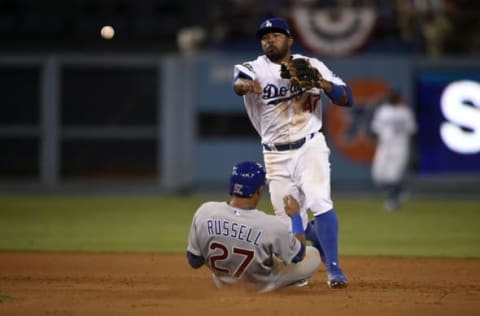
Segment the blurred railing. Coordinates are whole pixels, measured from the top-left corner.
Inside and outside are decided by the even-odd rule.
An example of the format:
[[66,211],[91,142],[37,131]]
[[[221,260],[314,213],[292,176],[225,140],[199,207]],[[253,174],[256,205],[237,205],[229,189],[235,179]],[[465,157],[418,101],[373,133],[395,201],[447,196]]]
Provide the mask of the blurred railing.
[[[0,57],[0,82],[4,88],[0,124],[0,142],[3,148],[0,160],[0,179],[3,184],[23,182],[34,183],[45,189],[55,189],[72,180],[87,180],[98,183],[103,178],[117,181],[137,179],[156,182],[166,190],[183,184],[182,177],[191,178],[188,166],[182,165],[186,160],[178,156],[186,139],[177,144],[178,135],[183,135],[185,130],[191,135],[190,117],[188,112],[177,112],[178,108],[188,109],[188,94],[178,95],[172,83],[182,81],[182,67],[177,60],[168,62],[168,58],[115,56],[46,55],[33,57],[5,56]],[[165,80],[164,75],[169,72],[175,72]],[[179,169],[185,171],[171,175]]]

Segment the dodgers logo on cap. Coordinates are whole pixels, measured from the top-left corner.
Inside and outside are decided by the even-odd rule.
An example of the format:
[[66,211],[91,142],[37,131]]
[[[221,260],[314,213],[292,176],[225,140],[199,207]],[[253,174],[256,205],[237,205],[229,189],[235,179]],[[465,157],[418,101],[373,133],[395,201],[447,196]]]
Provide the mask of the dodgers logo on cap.
[[258,29],[256,34],[257,38],[261,39],[262,36],[266,34],[271,33],[277,32],[282,33],[288,36],[292,36],[291,33],[290,29],[286,21],[281,18],[275,17],[267,19],[261,23],[259,29]]

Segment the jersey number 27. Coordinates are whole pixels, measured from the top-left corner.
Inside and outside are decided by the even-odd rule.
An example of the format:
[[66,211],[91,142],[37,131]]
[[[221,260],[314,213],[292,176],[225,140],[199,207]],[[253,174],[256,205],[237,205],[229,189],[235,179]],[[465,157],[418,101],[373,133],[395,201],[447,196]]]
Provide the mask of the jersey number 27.
[[[231,275],[239,279],[252,261],[254,257],[254,251],[242,248],[232,247],[231,252],[229,250],[226,245],[218,242],[212,242],[209,247],[212,251],[213,250],[220,253],[210,256],[210,267],[214,270]],[[232,255],[238,255],[244,257],[233,274],[230,270],[222,266],[221,262],[227,259]]]

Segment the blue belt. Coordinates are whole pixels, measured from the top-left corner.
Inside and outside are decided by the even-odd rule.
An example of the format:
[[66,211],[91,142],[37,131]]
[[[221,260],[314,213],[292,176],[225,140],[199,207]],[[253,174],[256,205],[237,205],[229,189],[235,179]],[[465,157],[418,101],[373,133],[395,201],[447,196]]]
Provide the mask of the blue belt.
[[317,132],[312,132],[314,133],[310,133],[307,137],[304,137],[300,139],[290,143],[270,144],[271,145],[266,144],[262,144],[265,150],[268,151],[284,151],[297,149],[303,146],[307,139],[310,139],[314,137]]

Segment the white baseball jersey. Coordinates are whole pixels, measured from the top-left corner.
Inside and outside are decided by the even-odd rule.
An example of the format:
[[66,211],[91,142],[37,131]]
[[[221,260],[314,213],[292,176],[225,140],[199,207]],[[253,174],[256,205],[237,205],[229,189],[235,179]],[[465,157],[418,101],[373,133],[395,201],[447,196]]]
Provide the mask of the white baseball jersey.
[[195,213],[192,222],[187,250],[193,254],[204,258],[205,263],[214,274],[214,278],[217,283],[231,283],[240,280],[258,285],[259,290],[271,290],[283,285],[286,280],[290,283],[310,277],[317,269],[320,262],[318,251],[316,254],[309,249],[309,260],[305,260],[293,265],[298,266],[293,270],[279,269],[278,262],[280,261],[288,265],[301,249],[301,243],[289,230],[285,223],[278,218],[255,209],[244,210],[232,207],[226,202],[206,202]]
[[[283,210],[283,197],[288,194],[292,194],[302,205],[301,214],[305,227],[308,221],[308,208],[315,216],[333,209],[330,191],[330,175],[329,150],[323,134],[319,131],[322,127],[322,112],[321,89],[313,88],[308,90],[296,88],[291,85],[290,80],[281,78],[280,73],[281,66],[269,60],[267,56],[263,55],[254,60],[234,66],[234,78],[245,78],[258,81],[264,91],[260,94],[248,93],[243,96],[246,111],[251,121],[261,138],[262,144],[281,144],[294,142],[305,137],[306,141],[302,147],[295,150],[281,151],[263,151],[266,171],[269,184],[270,196],[276,215],[288,223],[288,217]],[[303,58],[308,60],[313,67],[317,68],[323,78],[337,85],[345,85],[344,81],[333,73],[325,64],[317,59],[293,53],[292,58]]]
[[[244,101],[247,113],[251,121],[261,138],[262,142],[267,144],[292,142],[322,129],[322,111],[320,95],[322,89],[314,88],[307,91],[303,89],[293,87],[288,79],[280,78],[280,65],[272,62],[263,54],[255,60],[234,66],[234,79],[241,77],[259,81],[264,93],[259,95],[251,93],[244,95]],[[338,85],[345,85],[342,79],[333,74],[324,63],[316,59],[294,53],[293,58],[301,58],[308,59],[312,66],[318,69],[323,78]]]
[[416,132],[416,125],[413,113],[409,107],[405,105],[395,106],[388,103],[383,103],[377,110],[374,115],[371,125],[372,130],[378,135],[378,142],[372,169],[373,180],[380,184],[390,184],[400,181],[405,171],[409,156],[410,148],[410,138],[412,134]]

